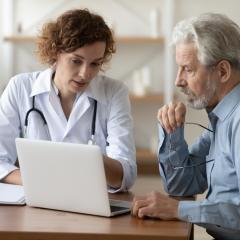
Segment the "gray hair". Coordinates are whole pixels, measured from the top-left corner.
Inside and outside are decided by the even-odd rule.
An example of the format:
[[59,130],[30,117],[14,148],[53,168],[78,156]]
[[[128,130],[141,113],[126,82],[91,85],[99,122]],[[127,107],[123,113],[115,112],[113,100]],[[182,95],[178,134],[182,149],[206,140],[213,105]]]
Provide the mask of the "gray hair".
[[192,18],[179,22],[175,27],[173,31],[172,39],[172,43],[176,45],[180,43],[194,43],[198,51],[198,58],[200,62],[206,66],[212,66],[216,64],[222,60],[226,60],[230,63],[232,67],[240,69],[240,29],[238,25],[226,16],[222,14],[210,13],[206,13],[196,17]]

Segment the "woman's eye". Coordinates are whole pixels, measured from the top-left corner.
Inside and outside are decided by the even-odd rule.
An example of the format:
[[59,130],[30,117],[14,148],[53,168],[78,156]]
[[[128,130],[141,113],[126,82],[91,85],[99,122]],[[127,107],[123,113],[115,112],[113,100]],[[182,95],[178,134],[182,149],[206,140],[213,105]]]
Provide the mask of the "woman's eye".
[[72,62],[75,64],[80,64],[81,62],[81,60],[77,59],[72,59]]
[[102,65],[102,63],[98,62],[93,62],[91,65],[94,67],[98,67]]

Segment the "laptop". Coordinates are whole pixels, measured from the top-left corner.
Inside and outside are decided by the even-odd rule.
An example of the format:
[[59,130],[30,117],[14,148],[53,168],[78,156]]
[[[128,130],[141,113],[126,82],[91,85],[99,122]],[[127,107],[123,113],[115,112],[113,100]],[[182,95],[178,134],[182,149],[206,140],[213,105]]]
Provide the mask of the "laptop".
[[16,138],[16,146],[21,172],[26,202],[29,206],[53,209],[102,216],[109,217],[128,212],[130,211],[130,202],[126,201],[116,200],[109,199],[102,155],[100,148],[95,145],[91,145],[35,140]]

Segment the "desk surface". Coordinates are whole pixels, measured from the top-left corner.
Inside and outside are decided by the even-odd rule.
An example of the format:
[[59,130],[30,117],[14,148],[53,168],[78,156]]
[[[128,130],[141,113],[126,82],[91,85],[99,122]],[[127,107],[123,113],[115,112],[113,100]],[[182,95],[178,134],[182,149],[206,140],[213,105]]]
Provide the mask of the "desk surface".
[[[36,240],[45,239],[63,240],[81,239],[88,240],[92,239],[105,240],[118,240],[116,239],[132,240],[139,239],[137,240],[158,239],[171,240],[175,239],[182,240],[190,239],[192,226],[188,223],[177,221],[163,221],[148,219],[143,220],[135,218],[128,214],[123,215],[110,218],[100,217],[81,214],[58,211],[36,208],[25,206],[0,206],[0,238],[5,240],[16,239]],[[132,198],[132,194],[117,194],[113,196],[116,199],[127,199]],[[149,190],[152,188],[149,185]]]

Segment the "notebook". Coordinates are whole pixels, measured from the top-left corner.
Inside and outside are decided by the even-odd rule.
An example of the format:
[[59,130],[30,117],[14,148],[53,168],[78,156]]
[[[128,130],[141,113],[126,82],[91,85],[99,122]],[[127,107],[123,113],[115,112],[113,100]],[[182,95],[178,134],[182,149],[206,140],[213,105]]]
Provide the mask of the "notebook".
[[10,184],[0,183],[0,204],[13,205],[23,205],[25,204],[25,200],[23,186]]
[[125,213],[130,211],[130,203],[126,201],[120,201],[110,200],[108,195],[106,179],[102,155],[99,147],[95,145],[91,145],[35,140],[16,138],[16,145],[21,172],[26,202],[28,206],[54,209],[103,216],[110,217],[118,214]]

